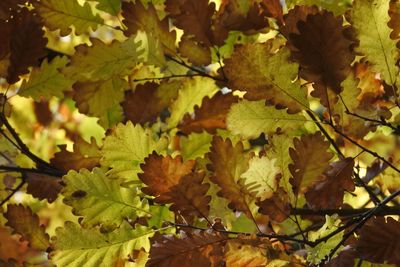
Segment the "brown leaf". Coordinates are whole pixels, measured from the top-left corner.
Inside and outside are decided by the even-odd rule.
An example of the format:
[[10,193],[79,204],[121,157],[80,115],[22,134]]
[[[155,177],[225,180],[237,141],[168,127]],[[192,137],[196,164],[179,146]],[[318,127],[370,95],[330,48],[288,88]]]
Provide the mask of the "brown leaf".
[[282,7],[279,0],[263,0],[262,5],[264,6],[266,15],[270,17],[271,17],[275,18],[280,25],[283,24],[283,12]]
[[282,188],[278,188],[278,190],[274,193],[272,197],[268,199],[266,199],[260,202],[257,202],[257,206],[259,206],[259,212],[268,216],[272,220],[278,222],[282,222],[287,219],[290,215],[290,202],[289,198],[287,194]]
[[202,102],[201,107],[196,106],[194,110],[194,117],[188,114],[184,117],[182,122],[179,128],[186,134],[193,132],[201,132],[205,130],[210,133],[215,133],[217,129],[226,129],[226,117],[232,104],[238,102],[238,97],[231,94],[222,94],[220,91],[211,98],[205,97]]
[[329,99],[328,90],[331,90],[338,95],[342,90],[341,83],[349,74],[351,69],[350,65],[356,56],[351,52],[352,41],[348,39],[345,32],[349,28],[343,26],[343,21],[342,17],[335,17],[331,12],[323,11],[317,14],[310,14],[305,21],[301,20],[297,22],[297,27],[298,33],[293,33],[289,34],[290,47],[292,50],[292,59],[300,63],[299,77],[315,84],[312,95],[321,99],[321,103],[328,108],[337,101],[334,99]]
[[180,28],[184,30],[184,35],[191,36],[198,42],[203,44],[208,47],[212,46],[213,42],[213,36],[211,27],[212,25],[212,17],[215,11],[215,3],[211,3],[207,0],[189,0],[181,1],[179,7],[179,12],[177,5],[176,0],[170,0],[166,2],[166,9],[175,11],[169,15],[175,20],[175,25]]
[[166,54],[173,55],[175,54],[175,47],[176,31],[169,31],[169,25],[168,18],[164,18],[163,20],[160,20],[157,14],[155,7],[151,3],[147,5],[146,9],[140,1],[136,1],[135,3],[129,2],[130,3],[124,2],[122,4],[122,15],[124,18],[123,22],[128,28],[124,31],[125,35],[129,36],[137,33],[138,29],[144,31],[148,34],[152,35],[156,40],[162,44],[163,50]]
[[19,6],[24,4],[27,1],[23,0],[1,0],[0,3],[0,19],[5,20],[9,19],[14,10],[18,9]]
[[50,163],[59,169],[67,172],[70,170],[74,170],[78,171],[83,168],[90,170],[99,165],[99,161],[101,157],[100,150],[96,143],[95,139],[92,136],[91,143],[87,143],[84,139],[79,136],[75,140],[72,152],[66,150],[66,145],[61,145],[58,147],[62,150],[54,154],[54,157],[50,161]]
[[386,263],[400,265],[400,254],[397,252],[400,251],[400,223],[389,216],[385,221],[385,217],[376,217],[369,220],[361,229],[359,233],[360,236],[356,246],[356,250],[360,259],[367,260],[376,263]]
[[324,138],[320,132],[316,132],[316,133],[303,136],[300,138],[294,138],[294,148],[289,148],[289,154],[294,163],[288,165],[292,176],[289,181],[292,184],[294,193],[296,194],[305,192],[316,183],[327,178],[322,174],[329,168],[329,160],[333,157],[333,153],[327,151],[330,145],[329,142],[324,140]]
[[41,174],[29,173],[27,176],[27,193],[41,200],[46,198],[48,202],[51,203],[57,199],[57,194],[62,190],[61,180],[55,177],[50,176]]
[[7,220],[6,225],[14,229],[14,232],[21,235],[25,240],[29,241],[31,247],[41,250],[46,250],[49,246],[49,238],[48,234],[46,234],[44,226],[40,226],[39,221],[39,217],[35,214],[33,214],[30,208],[27,208],[21,205],[16,205],[12,204],[7,206],[7,212],[3,215]]
[[[399,39],[400,35],[400,3],[397,1],[392,0],[391,2],[390,0],[389,10],[388,14],[389,12],[390,19],[388,23],[388,25],[392,30],[391,34],[390,35],[391,39],[395,40]],[[397,47],[399,47],[399,42],[397,42]]]
[[304,5],[300,6],[296,5],[293,9],[290,9],[288,13],[284,17],[284,24],[280,26],[280,31],[288,40],[290,34],[299,33],[297,26],[298,21],[306,21],[308,15],[313,14],[317,14],[319,9],[315,6],[308,6]]
[[168,107],[171,102],[177,97],[179,86],[178,84],[170,83],[165,83],[159,84],[151,82],[148,82],[142,85],[138,85],[134,91],[130,91],[125,94],[125,100],[121,104],[123,108],[124,114],[126,118],[136,124],[137,123],[143,124],[147,122],[155,122],[157,118],[164,109]]
[[5,267],[23,266],[23,262],[25,262],[32,255],[31,250],[28,246],[28,242],[19,240],[21,238],[13,235],[8,231],[9,229],[3,226],[0,226],[0,266]]
[[47,101],[43,100],[39,102],[34,101],[34,110],[38,123],[39,123],[44,126],[48,126],[52,121],[53,119],[53,115],[50,109],[49,102]]
[[339,208],[343,203],[344,191],[349,191],[351,192],[355,190],[355,186],[352,179],[353,173],[354,162],[353,158],[345,158],[345,159],[334,162],[330,164],[331,168],[324,174],[326,177],[325,179],[314,184],[305,195],[307,202],[312,209],[332,209]]
[[28,67],[38,65],[38,60],[46,55],[45,47],[47,43],[47,40],[44,36],[44,32],[42,29],[42,25],[39,21],[39,18],[25,8],[23,8],[19,13],[14,15],[10,22],[12,24],[12,28],[10,42],[10,64],[8,68],[8,73],[7,80],[10,84],[19,81],[19,75],[28,73]]
[[223,260],[223,246],[228,237],[222,235],[207,233],[209,232],[196,232],[194,233],[182,233],[180,238],[173,236],[162,236],[153,242],[150,252],[149,261],[147,262],[147,266],[161,267],[178,266],[182,267],[205,266],[222,266]]
[[203,65],[207,65],[211,64],[211,52],[210,48],[206,46],[201,43],[199,43],[185,35],[181,39],[180,43],[179,44],[179,51],[182,56],[188,58],[189,61],[194,64],[199,66]]
[[240,142],[233,146],[231,140],[227,139],[224,141],[220,136],[214,136],[211,149],[208,156],[211,161],[211,164],[207,166],[209,170],[213,172],[210,179],[213,183],[217,184],[220,188],[218,195],[227,199],[228,199],[229,203],[228,207],[235,210],[243,212],[250,218],[253,217],[251,212],[250,205],[255,199],[255,197],[248,189],[245,185],[245,181],[239,176],[248,169],[248,162],[251,156],[243,151],[243,144]]

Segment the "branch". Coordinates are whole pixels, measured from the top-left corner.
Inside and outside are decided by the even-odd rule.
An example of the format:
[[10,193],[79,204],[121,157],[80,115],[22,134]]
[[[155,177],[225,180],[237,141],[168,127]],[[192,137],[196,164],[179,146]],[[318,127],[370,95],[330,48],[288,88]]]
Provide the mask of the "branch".
[[[365,213],[375,210],[376,207],[372,208],[349,209],[323,209],[315,210],[304,208],[293,208],[291,211],[291,215],[300,215],[307,216],[309,215],[314,216],[321,216],[337,214],[342,217],[352,217],[359,216]],[[400,207],[391,207],[385,206],[375,212],[376,217],[377,216],[396,215],[400,215]]]
[[26,178],[24,174],[22,174],[22,179],[20,183],[18,184],[16,188],[12,189],[11,193],[4,199],[1,201],[0,206],[0,207],[4,205],[9,199],[12,199],[10,198],[16,194],[14,193],[17,193],[23,186],[26,182]]

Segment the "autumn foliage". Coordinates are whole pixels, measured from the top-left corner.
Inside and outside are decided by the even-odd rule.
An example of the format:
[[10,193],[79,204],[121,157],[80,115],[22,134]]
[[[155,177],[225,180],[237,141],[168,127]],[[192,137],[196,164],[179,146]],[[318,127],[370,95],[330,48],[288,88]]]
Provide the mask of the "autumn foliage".
[[340,0],[334,1],[294,0],[0,0],[0,211],[0,266],[66,266],[70,267],[125,266],[233,266],[400,266],[400,104],[398,84],[400,69],[400,4],[398,0]]

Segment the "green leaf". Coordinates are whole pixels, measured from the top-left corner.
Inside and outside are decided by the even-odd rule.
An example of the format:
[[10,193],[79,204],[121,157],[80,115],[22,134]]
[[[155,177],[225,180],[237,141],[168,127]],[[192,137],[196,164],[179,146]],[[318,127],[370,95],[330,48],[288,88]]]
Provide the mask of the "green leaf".
[[136,190],[132,188],[126,188],[121,186],[121,181],[111,176],[107,176],[101,169],[96,168],[91,172],[83,168],[79,173],[75,171],[71,171],[62,178],[66,185],[63,191],[65,197],[64,202],[74,208],[73,213],[83,217],[81,224],[86,227],[90,227],[101,224],[118,226],[124,220],[129,219],[133,221],[140,217],[144,216],[148,214],[148,206],[147,201],[141,199],[137,194]]
[[99,15],[94,15],[88,2],[86,2],[82,7],[77,0],[42,0],[39,2],[34,2],[35,9],[43,19],[46,26],[51,30],[55,30],[60,29],[60,35],[65,36],[71,34],[71,26],[73,26],[76,34],[80,35],[87,32],[90,27],[94,31],[99,25],[103,24],[103,21]]
[[228,128],[233,134],[242,136],[245,138],[257,138],[261,133],[272,134],[279,128],[283,131],[289,131],[300,127],[306,120],[304,116],[296,114],[289,114],[284,110],[277,110],[276,108],[265,105],[263,100],[259,101],[252,101],[244,100],[236,104],[233,104],[227,118],[227,124]]
[[119,266],[127,260],[129,254],[136,250],[143,249],[148,252],[150,248],[149,238],[153,235],[153,231],[146,231],[146,227],[138,226],[134,229],[125,221],[120,227],[111,233],[103,234],[97,229],[85,229],[74,223],[70,222],[66,222],[65,227],[56,229],[56,238],[54,242],[55,249],[50,256],[53,263],[60,267],[64,267],[103,266],[101,267],[112,266]]
[[42,97],[49,99],[54,96],[60,98],[64,96],[63,92],[71,89],[71,87],[74,81],[65,77],[59,70],[66,66],[68,62],[68,57],[55,57],[49,64],[47,59],[44,60],[40,68],[34,68],[31,73],[28,81],[24,80],[19,90],[18,94],[25,97],[31,97],[37,101]]
[[194,112],[194,108],[196,105],[200,106],[204,97],[207,96],[211,97],[213,95],[218,91],[218,88],[213,80],[205,77],[195,77],[191,79],[185,79],[179,92],[178,98],[174,102],[171,106],[170,110],[171,112],[171,117],[167,119],[167,121],[169,128],[173,128],[177,126],[182,119],[186,113],[190,113]]
[[136,41],[134,36],[122,42],[115,41],[109,45],[108,45],[97,39],[91,39],[92,45],[93,46],[81,45],[76,48],[76,52],[72,57],[70,66],[67,67],[64,72],[68,77],[73,77],[80,81],[92,81],[107,80],[115,76],[121,77],[130,74],[130,71],[142,60],[141,56],[145,50],[139,48],[141,43]]
[[118,15],[120,11],[121,7],[121,0],[96,0],[94,1],[98,3],[96,6],[97,9],[108,13],[114,16]]
[[275,165],[276,159],[270,159],[266,157],[255,157],[249,160],[249,169],[240,176],[245,180],[246,185],[249,186],[250,190],[255,193],[257,198],[260,198],[261,201],[270,198],[277,189],[279,180],[279,169]]
[[194,133],[190,134],[188,137],[182,137],[180,140],[181,153],[184,160],[195,159],[199,157],[202,158],[209,150],[211,145],[212,135],[211,135],[206,132],[201,132],[203,133]]
[[[314,247],[306,246],[308,253],[307,260],[314,264],[320,263],[342,239],[344,232],[342,231],[330,238],[325,242],[320,243]],[[317,231],[313,231],[309,232],[308,237],[309,241],[315,241],[318,239],[322,238],[335,231],[341,225],[341,220],[334,215],[332,216],[325,215],[326,221],[324,225]]]
[[124,124],[118,124],[111,135],[107,136],[104,142],[104,145],[101,152],[103,156],[101,160],[102,166],[111,167],[110,174],[123,178],[137,180],[137,174],[140,170],[140,164],[143,163],[145,158],[154,151],[161,154],[167,146],[167,140],[163,138],[157,140],[153,138],[153,132],[149,129],[143,129],[140,124],[134,125],[130,122]]
[[391,30],[387,24],[389,22],[390,18],[388,14],[389,6],[389,1],[385,0],[355,0],[353,4],[353,25],[356,29],[358,34],[359,44],[357,50],[365,56],[368,61],[372,64],[372,69],[376,72],[381,74],[383,79],[390,85],[395,84],[399,71],[399,67],[395,65],[398,58],[398,52],[396,46],[396,41],[391,39],[390,36]]

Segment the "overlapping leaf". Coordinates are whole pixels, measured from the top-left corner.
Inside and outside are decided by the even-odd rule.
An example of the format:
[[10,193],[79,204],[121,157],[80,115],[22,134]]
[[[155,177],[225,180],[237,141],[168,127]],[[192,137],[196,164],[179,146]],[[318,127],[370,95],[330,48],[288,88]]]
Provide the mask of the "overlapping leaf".
[[126,188],[121,186],[121,181],[111,176],[107,176],[100,168],[96,168],[91,172],[85,169],[81,169],[79,173],[71,170],[67,175],[62,178],[66,185],[62,192],[65,197],[64,202],[74,208],[73,212],[77,215],[83,216],[82,225],[89,227],[100,224],[119,226],[123,220],[128,219],[134,220],[138,217],[147,215],[148,211],[148,204],[138,196],[136,190],[132,188]]
[[94,15],[88,2],[85,2],[83,6],[79,4],[78,0],[38,0],[33,2],[36,12],[38,12],[43,19],[46,26],[51,30],[60,30],[60,35],[65,36],[72,32],[71,26],[72,26],[76,34],[80,35],[87,32],[89,29],[96,30],[97,27],[103,23],[103,21],[99,15]]
[[113,168],[109,172],[123,178],[132,179],[137,179],[137,174],[140,169],[140,164],[143,163],[145,158],[154,151],[158,152],[163,151],[167,145],[166,139],[162,138],[158,140],[155,139],[151,130],[142,128],[140,125],[133,125],[130,121],[124,125],[122,124],[117,125],[113,133],[105,138],[103,147],[101,151],[102,155],[101,164],[104,166]]
[[225,66],[224,71],[229,81],[230,88],[236,90],[246,91],[245,98],[252,100],[259,100],[264,99],[278,107],[283,108],[288,108],[288,113],[295,113],[309,106],[306,98],[306,94],[300,87],[300,81],[296,80],[298,71],[298,64],[289,61],[289,51],[285,48],[280,49],[276,54],[271,50],[273,46],[273,42],[268,42],[261,44],[249,44],[236,48],[231,58],[225,61]]
[[211,135],[206,132],[201,132],[203,133],[193,133],[191,134],[187,137],[181,137],[180,141],[180,145],[182,157],[186,160],[191,159],[195,159],[199,157],[204,157],[205,154],[209,151],[211,144],[212,139],[212,135]]
[[329,160],[333,157],[332,153],[328,151],[329,147],[329,142],[325,140],[321,133],[317,131],[317,133],[303,136],[300,138],[294,138],[294,148],[289,148],[289,154],[293,161],[293,163],[289,165],[289,169],[292,175],[290,182],[293,187],[294,194],[303,193],[316,183],[326,179],[323,175],[324,172],[329,169]]
[[94,0],[99,3],[96,5],[96,9],[107,12],[108,13],[115,16],[118,15],[119,12],[121,8],[121,1],[119,0]]
[[12,204],[7,206],[7,212],[3,215],[7,220],[6,226],[13,228],[14,232],[21,235],[25,240],[29,241],[31,247],[41,250],[46,250],[49,246],[49,237],[46,233],[44,227],[39,224],[39,217],[33,213],[31,209],[23,206],[24,205],[16,205]]
[[41,200],[46,199],[50,203],[54,202],[57,198],[58,195],[61,191],[63,187],[59,178],[43,174],[29,173],[26,178],[27,184],[27,193],[32,195],[32,196]]
[[97,228],[89,229],[85,229],[74,223],[70,222],[66,222],[64,228],[58,228],[56,231],[56,236],[53,241],[54,249],[50,255],[52,262],[61,267],[102,266],[117,266],[128,261],[128,255],[133,251],[143,249],[149,252],[150,245],[149,238],[153,235],[153,231],[148,231],[145,227],[137,226],[134,230],[126,221],[117,229],[110,233],[102,234]]

